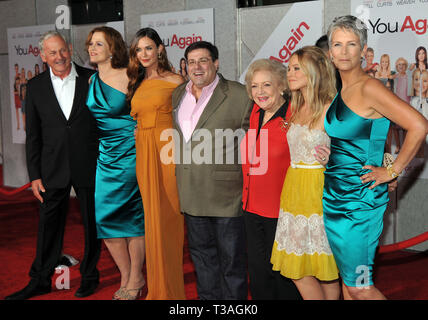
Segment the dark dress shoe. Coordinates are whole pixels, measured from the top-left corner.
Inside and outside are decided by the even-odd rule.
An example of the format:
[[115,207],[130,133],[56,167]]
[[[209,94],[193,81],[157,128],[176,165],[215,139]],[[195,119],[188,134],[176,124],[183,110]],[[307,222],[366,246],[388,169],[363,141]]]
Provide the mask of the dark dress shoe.
[[73,257],[67,254],[63,254],[60,259],[55,269],[61,269],[65,266],[66,267],[71,267],[76,265],[80,262]]
[[35,281],[30,281],[30,282],[26,287],[19,291],[6,297],[5,296],[5,300],[25,300],[35,296],[46,294],[51,292],[51,286],[44,286],[40,285]]
[[98,286],[100,281],[96,280],[87,281],[89,280],[85,281],[82,281],[81,284],[80,288],[76,291],[75,296],[81,298],[89,296],[93,294],[95,290]]

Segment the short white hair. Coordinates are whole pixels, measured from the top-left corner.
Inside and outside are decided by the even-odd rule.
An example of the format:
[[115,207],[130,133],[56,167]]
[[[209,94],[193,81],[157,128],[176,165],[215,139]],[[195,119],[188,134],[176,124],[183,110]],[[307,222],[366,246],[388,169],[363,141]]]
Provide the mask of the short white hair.
[[44,49],[43,44],[44,46],[44,41],[48,40],[49,38],[57,36],[63,39],[66,44],[68,45],[68,41],[67,40],[60,32],[53,30],[52,30],[45,33],[40,37],[39,42],[39,48],[40,52],[43,52]]

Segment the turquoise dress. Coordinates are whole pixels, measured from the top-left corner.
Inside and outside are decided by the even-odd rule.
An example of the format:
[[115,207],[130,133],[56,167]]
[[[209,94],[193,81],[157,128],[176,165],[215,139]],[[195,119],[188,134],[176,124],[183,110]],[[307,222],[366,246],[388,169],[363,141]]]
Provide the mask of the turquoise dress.
[[325,171],[325,180],[323,196],[323,207],[325,228],[330,245],[342,278],[347,286],[354,287],[373,285],[372,275],[375,253],[383,227],[383,215],[389,200],[386,183],[378,186],[371,190],[367,188],[375,182],[363,184],[359,177],[371,171],[361,168],[366,165],[382,166],[384,147],[390,123],[387,118],[369,119],[359,116],[347,107],[338,93],[327,112],[324,125],[327,133],[331,139],[331,155]]
[[129,114],[129,109],[126,103],[126,95],[101,81],[97,72],[92,76],[88,94],[87,105],[95,118],[100,134],[99,155],[97,161],[95,191],[95,212],[98,238],[112,238],[135,237],[144,235],[144,210],[135,172],[136,160],[135,141],[133,133],[136,123]]

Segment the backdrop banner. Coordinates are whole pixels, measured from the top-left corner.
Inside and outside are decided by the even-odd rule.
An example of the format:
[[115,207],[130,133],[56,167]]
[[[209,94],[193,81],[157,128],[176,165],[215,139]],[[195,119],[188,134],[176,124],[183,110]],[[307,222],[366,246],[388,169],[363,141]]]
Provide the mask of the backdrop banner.
[[27,82],[33,77],[44,71],[46,67],[41,60],[38,42],[40,38],[45,32],[55,29],[54,25],[42,25],[38,26],[30,26],[15,28],[7,28],[8,46],[9,67],[10,101],[13,143],[21,144],[25,144],[25,98]]
[[[368,48],[363,67],[370,76],[377,78],[404,100],[426,117],[428,117],[428,86],[427,53],[428,42],[427,25],[428,1],[382,0],[351,0],[351,14],[360,18],[365,24],[368,29]],[[428,146],[426,140],[416,156],[404,171],[403,176],[428,179],[428,168],[426,164],[428,156]],[[391,123],[388,139],[385,151],[391,153],[396,156],[400,149],[405,136],[405,131],[396,124]]]
[[185,65],[181,61],[184,56],[185,49],[194,42],[204,40],[214,44],[214,21],[213,8],[207,8],[209,9],[191,10],[141,15],[141,28],[150,27],[156,30],[160,36],[167,50],[168,58],[172,64],[176,72],[181,72],[182,76],[186,76],[185,69]]
[[[294,3],[277,26],[261,48],[256,54],[250,64],[254,61],[259,59],[266,58],[277,60],[285,64],[288,64],[289,59],[293,52],[304,46],[311,45],[315,45],[316,41],[322,36],[323,22],[323,11],[324,5],[323,1],[309,1],[311,2]],[[248,65],[241,75],[239,81],[244,84],[246,74],[249,66]]]

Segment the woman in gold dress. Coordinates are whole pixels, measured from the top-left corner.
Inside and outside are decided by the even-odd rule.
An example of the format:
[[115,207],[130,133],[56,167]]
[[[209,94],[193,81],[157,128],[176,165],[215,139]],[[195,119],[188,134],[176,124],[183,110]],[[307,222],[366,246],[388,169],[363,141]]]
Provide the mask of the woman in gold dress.
[[136,172],[145,211],[146,260],[148,291],[147,300],[181,300],[185,299],[183,272],[183,254],[184,226],[183,217],[180,212],[175,173],[175,164],[162,161],[161,150],[169,141],[160,141],[161,132],[173,128],[171,96],[174,89],[183,82],[183,78],[177,74],[173,73],[162,41],[156,31],[150,28],[144,28],[139,30],[132,41],[130,49],[130,62],[128,68],[128,75],[129,81],[127,99],[131,106],[131,115],[138,121],[136,137]]

